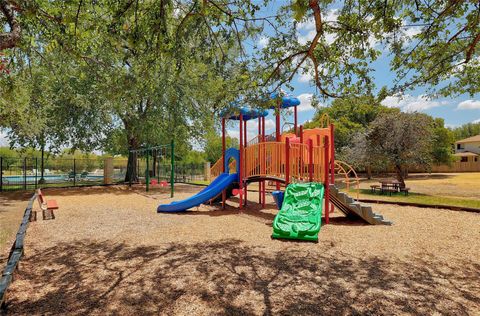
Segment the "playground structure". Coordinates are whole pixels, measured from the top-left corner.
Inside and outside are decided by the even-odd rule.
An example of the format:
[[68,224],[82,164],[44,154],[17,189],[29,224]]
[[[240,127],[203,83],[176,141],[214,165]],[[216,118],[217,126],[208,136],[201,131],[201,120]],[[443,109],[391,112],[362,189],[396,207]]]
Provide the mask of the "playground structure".
[[[212,168],[211,179],[216,178],[211,184],[196,195],[186,200],[158,206],[158,212],[173,212],[184,211],[192,207],[217,199],[221,196],[222,209],[225,205],[229,189],[234,188],[233,192],[239,196],[239,210],[247,205],[248,184],[258,182],[258,201],[264,208],[267,182],[273,182],[277,191],[283,186],[287,189],[285,193],[285,201],[274,223],[274,237],[310,240],[316,240],[320,226],[320,217],[323,208],[325,225],[330,222],[330,213],[334,211],[335,206],[347,216],[361,219],[370,224],[392,224],[380,215],[373,213],[372,208],[361,204],[335,186],[335,174],[342,175],[345,180],[341,181],[349,191],[352,184],[358,185],[358,178],[353,168],[344,162],[335,161],[334,136],[334,125],[329,122],[328,116],[321,116],[321,128],[306,129],[298,125],[297,110],[300,101],[296,98],[272,94],[270,98],[276,101],[276,105],[269,108],[275,111],[275,134],[265,135],[265,118],[268,114],[268,110],[259,110],[235,105],[221,114],[222,138],[222,156]],[[239,122],[239,149],[226,148],[226,132],[225,128],[227,120]],[[281,110],[293,108],[294,122],[283,124],[293,126],[291,130],[281,133]],[[258,120],[258,135],[247,142],[247,133],[248,121]],[[295,184],[291,190],[289,184]]]

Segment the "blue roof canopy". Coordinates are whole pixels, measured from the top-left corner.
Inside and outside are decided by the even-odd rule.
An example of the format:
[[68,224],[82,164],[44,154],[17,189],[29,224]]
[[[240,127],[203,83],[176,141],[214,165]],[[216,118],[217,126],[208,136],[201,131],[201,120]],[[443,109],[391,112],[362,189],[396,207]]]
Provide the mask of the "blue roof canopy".
[[[280,99],[282,99],[281,108],[285,108],[294,107],[300,105],[300,101],[298,98],[289,96],[284,96]],[[270,98],[273,99],[279,98],[278,97],[278,93],[275,92],[270,94]],[[276,109],[276,106],[273,106],[269,108],[272,109]]]
[[233,105],[229,109],[225,110],[220,113],[220,116],[231,120],[239,120],[240,118],[240,114],[242,114],[244,120],[246,121],[260,117],[266,117],[268,114],[268,110],[261,110],[253,109],[249,107],[242,107],[237,104],[231,104]]

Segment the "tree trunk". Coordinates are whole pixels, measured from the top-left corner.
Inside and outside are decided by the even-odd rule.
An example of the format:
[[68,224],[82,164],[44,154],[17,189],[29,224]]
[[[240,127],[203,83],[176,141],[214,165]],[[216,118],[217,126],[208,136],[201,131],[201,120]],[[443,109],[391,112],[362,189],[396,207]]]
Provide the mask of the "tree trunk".
[[37,182],[40,184],[44,184],[46,182],[44,178],[44,152],[45,146],[43,145],[41,145],[41,176],[39,181]]
[[404,176],[403,171],[401,165],[397,165],[399,164],[395,165],[395,168],[397,179],[400,183],[401,188],[402,187],[405,187]]
[[369,181],[372,177],[372,172],[371,167],[369,164],[366,168],[367,178]]
[[134,183],[138,183],[137,162],[137,153],[135,152],[130,152],[130,150],[133,150],[138,149],[138,142],[135,136],[130,135],[129,137],[128,135],[129,154],[128,158],[127,169],[125,178],[125,182]]

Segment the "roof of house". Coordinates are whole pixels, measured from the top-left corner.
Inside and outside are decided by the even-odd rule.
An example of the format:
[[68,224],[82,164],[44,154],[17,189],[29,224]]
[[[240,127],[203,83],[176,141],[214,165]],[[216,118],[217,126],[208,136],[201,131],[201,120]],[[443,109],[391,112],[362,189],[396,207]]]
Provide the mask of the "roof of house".
[[461,157],[475,156],[479,156],[478,154],[470,152],[466,151],[468,152],[455,153],[454,156]]
[[475,142],[480,142],[480,135],[475,135],[477,136],[474,136],[461,140],[456,141],[456,143],[460,143]]

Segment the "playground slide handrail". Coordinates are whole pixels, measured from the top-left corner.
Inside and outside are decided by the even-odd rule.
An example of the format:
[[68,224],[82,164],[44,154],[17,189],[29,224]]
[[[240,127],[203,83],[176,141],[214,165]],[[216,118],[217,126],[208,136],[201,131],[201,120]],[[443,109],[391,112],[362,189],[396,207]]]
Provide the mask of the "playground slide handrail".
[[[344,176],[345,180],[343,181],[346,185],[347,193],[350,189],[350,184],[353,183],[355,184],[356,198],[358,201],[359,197],[359,179],[357,174],[353,167],[347,163],[343,161],[339,160],[335,160],[334,164],[335,166],[335,174]],[[349,174],[353,174],[353,177],[350,177]]]

